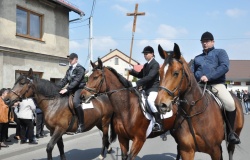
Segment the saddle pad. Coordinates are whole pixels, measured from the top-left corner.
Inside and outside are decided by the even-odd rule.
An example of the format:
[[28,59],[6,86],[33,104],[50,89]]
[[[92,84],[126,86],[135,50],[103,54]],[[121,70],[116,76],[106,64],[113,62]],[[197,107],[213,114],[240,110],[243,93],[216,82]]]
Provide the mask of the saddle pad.
[[88,102],[90,103],[82,103],[81,105],[83,110],[86,109],[90,109],[94,108],[92,101]]
[[[150,124],[149,124],[146,134],[146,136],[147,138],[152,131],[152,127],[153,128],[155,122],[155,118],[147,112],[145,112],[145,106],[144,103],[145,104],[145,99],[142,99],[142,100],[144,104],[143,104],[141,104],[143,111],[145,117],[149,120],[150,120]],[[169,112],[164,113],[166,114],[161,114],[161,119],[165,119],[171,117],[173,115],[173,111],[172,110]]]

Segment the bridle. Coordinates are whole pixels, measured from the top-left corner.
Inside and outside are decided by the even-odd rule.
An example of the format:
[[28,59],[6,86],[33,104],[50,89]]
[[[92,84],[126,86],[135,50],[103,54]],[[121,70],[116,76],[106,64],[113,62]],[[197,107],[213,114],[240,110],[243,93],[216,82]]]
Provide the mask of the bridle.
[[13,102],[15,102],[23,99],[26,97],[24,97],[26,93],[28,93],[31,88],[32,88],[33,84],[33,80],[27,77],[26,76],[26,80],[28,80],[29,81],[27,85],[28,85],[27,89],[21,94],[19,94],[12,89],[10,90],[13,94],[17,96],[17,100],[16,98]]
[[104,95],[110,94],[111,96],[111,94],[122,90],[126,90],[129,88],[123,88],[114,90],[108,91],[109,90],[107,86],[106,87],[106,91],[104,92],[100,92],[102,86],[104,82],[105,80],[106,82],[106,78],[104,72],[104,67],[101,69],[94,69],[93,71],[99,70],[100,72],[101,70],[102,76],[102,78],[97,88],[98,89],[92,88],[90,88],[85,86],[84,89],[91,93],[93,93],[92,97],[91,95],[90,97],[92,98],[97,96],[105,94]]
[[100,91],[103,83],[105,79],[105,75],[103,69],[93,69],[93,71],[100,70],[102,74],[102,78],[97,88],[92,88],[86,87],[86,86],[85,84],[84,89],[91,93],[95,93],[94,94],[92,94],[96,96],[100,94]]
[[[159,86],[159,89],[163,89],[165,91],[172,97],[175,99],[177,98],[175,97],[179,97],[180,92],[180,88],[182,84],[183,78],[184,80],[185,72],[183,64],[184,63],[180,60],[176,59],[174,59],[182,65],[182,76],[180,81],[178,85],[176,85],[178,86],[173,89],[175,90],[172,90],[172,91],[165,87],[161,86]],[[174,95],[177,90],[178,92],[177,96]]]

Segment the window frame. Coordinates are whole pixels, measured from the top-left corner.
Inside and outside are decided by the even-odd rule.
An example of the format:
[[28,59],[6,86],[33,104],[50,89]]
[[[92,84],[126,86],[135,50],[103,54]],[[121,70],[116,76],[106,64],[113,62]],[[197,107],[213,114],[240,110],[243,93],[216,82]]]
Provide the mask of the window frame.
[[[17,9],[24,11],[27,13],[27,34],[25,34],[17,33],[17,28],[16,31],[16,36],[18,36],[26,38],[35,40],[42,41],[43,33],[43,24],[44,14],[40,14],[36,12],[31,10],[18,5],[17,4],[16,11],[17,13]],[[40,34],[39,38],[33,37],[30,35],[30,14],[31,14],[35,15],[39,17],[40,26],[38,27],[40,27],[39,36]],[[16,28],[17,26],[17,16],[16,18]]]
[[119,58],[117,57],[115,57],[115,62],[114,63],[115,65],[119,65]]

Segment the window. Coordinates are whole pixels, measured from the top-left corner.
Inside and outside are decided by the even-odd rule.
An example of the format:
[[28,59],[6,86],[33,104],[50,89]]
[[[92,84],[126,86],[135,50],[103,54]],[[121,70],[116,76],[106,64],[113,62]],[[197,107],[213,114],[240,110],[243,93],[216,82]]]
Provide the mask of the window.
[[119,59],[117,58],[115,58],[115,65],[119,65]]
[[19,37],[20,36],[33,39],[41,40],[42,36],[42,23],[43,15],[39,14],[21,7],[19,6],[17,6],[16,15],[16,33]]
[[[28,75],[28,73],[29,71],[16,70],[15,73],[15,79],[16,81],[21,74],[24,75]],[[42,78],[43,72],[34,72],[33,70],[33,76],[38,78]]]

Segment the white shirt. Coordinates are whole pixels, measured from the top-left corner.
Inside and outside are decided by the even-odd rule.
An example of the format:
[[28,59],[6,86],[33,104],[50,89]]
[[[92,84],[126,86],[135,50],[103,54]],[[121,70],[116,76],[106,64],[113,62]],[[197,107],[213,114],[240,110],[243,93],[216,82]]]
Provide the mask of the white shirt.
[[15,108],[15,112],[18,118],[23,119],[33,119],[35,118],[33,113],[35,113],[36,108],[36,104],[35,106],[33,99],[29,98],[27,99],[21,100],[23,101],[19,103],[19,110],[16,106]]

